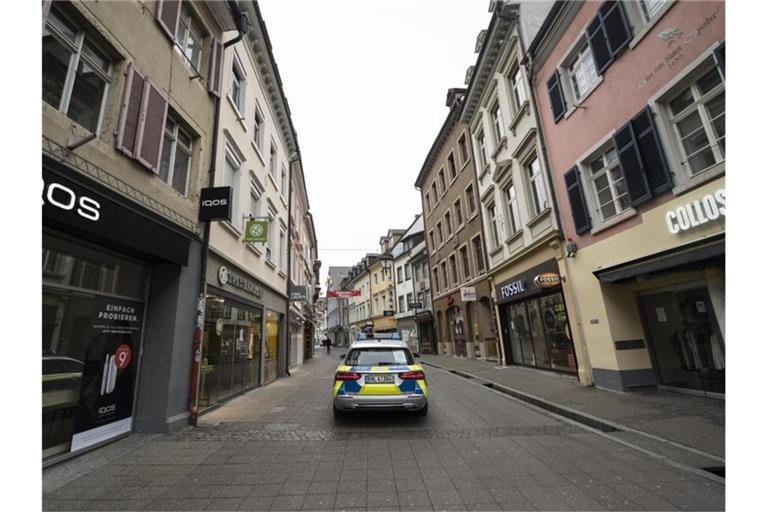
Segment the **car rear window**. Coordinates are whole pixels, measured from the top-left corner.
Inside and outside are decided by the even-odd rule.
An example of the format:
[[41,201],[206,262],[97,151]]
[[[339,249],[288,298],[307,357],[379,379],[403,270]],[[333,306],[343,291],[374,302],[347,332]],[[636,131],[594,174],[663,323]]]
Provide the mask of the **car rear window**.
[[349,366],[373,366],[396,365],[409,365],[414,364],[413,357],[408,349],[402,348],[362,348],[350,350],[346,362]]

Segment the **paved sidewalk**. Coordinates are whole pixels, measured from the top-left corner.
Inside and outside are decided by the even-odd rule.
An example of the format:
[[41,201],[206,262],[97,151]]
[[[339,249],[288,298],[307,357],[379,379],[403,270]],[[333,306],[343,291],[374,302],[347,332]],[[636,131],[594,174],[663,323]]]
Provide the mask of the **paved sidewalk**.
[[[568,375],[514,366],[503,368],[494,363],[463,358],[422,354],[421,359],[424,363],[470,375],[482,380],[505,387],[514,395],[532,402],[541,401],[549,409],[558,412],[582,414],[615,426],[623,431],[636,430],[723,459],[725,455],[725,401],[663,391],[652,391],[621,393],[580,385],[576,378]],[[714,457],[710,461],[712,466],[718,465]]]

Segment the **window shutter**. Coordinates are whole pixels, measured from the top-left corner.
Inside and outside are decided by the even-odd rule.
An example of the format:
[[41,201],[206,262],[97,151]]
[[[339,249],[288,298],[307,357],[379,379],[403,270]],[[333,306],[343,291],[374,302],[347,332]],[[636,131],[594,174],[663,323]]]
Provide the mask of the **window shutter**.
[[632,37],[630,28],[621,2],[615,1],[607,1],[600,7],[599,14],[602,20],[611,54],[611,59],[615,59],[619,53],[625,49],[629,43]]
[[210,60],[208,81],[209,87],[209,92],[219,98],[221,94],[221,80],[223,61],[223,45],[215,39],[212,39],[211,44]]
[[634,207],[645,202],[651,198],[651,193],[633,132],[631,123],[627,123],[613,135],[613,141],[618,153],[620,165],[624,178],[630,200],[630,205]]
[[132,63],[129,63],[126,75],[124,94],[117,134],[116,143],[117,149],[130,157],[134,157],[138,133],[144,88],[146,81],[144,77],[134,69]]
[[611,57],[606,36],[605,35],[602,24],[598,14],[587,27],[587,36],[592,53],[596,68],[601,75],[611,62]]
[[168,104],[163,94],[151,83],[147,80],[144,89],[144,96],[142,105],[135,158],[153,172],[159,173],[159,164]]
[[725,42],[722,42],[714,51],[714,56],[718,66],[724,78],[725,76]]
[[160,25],[171,40],[175,41],[178,22],[181,4],[181,0],[158,0],[157,7],[156,17]]
[[591,229],[591,219],[589,215],[587,205],[581,183],[579,169],[575,166],[567,172],[564,177],[567,193],[569,200],[576,233],[581,234]]
[[551,78],[547,82],[551,106],[555,122],[557,123],[563,116],[566,110],[566,104],[559,78],[559,74],[556,70]]
[[664,152],[662,148],[651,110],[647,107],[633,118],[631,122],[647,181],[653,196],[672,188],[672,181]]

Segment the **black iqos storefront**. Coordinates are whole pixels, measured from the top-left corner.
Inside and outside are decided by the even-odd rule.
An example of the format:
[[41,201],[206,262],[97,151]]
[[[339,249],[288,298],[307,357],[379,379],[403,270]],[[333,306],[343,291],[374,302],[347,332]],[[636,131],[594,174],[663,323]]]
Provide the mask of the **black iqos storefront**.
[[499,312],[506,363],[567,372],[576,373],[578,369],[558,267],[555,260],[549,260],[497,285],[496,290],[496,298]]
[[[192,235],[186,235],[95,181],[64,165],[44,158],[43,177],[42,317],[42,444],[44,461],[51,463],[134,431],[166,431],[185,423],[186,395],[177,400],[162,392],[175,380],[189,379],[181,367],[169,361],[174,347],[191,343],[194,297],[187,305],[180,293],[185,285]],[[147,314],[152,303],[176,309],[165,313],[166,326],[159,325],[160,318]],[[142,347],[144,361],[150,355],[157,356],[150,364],[141,364]],[[154,394],[141,392],[146,387],[153,388]],[[176,321],[189,323],[186,329]]]

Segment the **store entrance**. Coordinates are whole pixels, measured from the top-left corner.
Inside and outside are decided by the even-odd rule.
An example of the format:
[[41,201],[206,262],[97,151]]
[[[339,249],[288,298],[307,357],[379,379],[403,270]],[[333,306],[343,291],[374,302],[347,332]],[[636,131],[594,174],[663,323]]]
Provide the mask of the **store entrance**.
[[670,386],[717,393],[725,393],[725,345],[705,286],[682,290],[669,291],[640,297],[640,302],[655,364],[661,383]]

